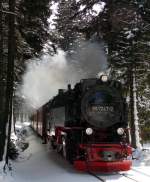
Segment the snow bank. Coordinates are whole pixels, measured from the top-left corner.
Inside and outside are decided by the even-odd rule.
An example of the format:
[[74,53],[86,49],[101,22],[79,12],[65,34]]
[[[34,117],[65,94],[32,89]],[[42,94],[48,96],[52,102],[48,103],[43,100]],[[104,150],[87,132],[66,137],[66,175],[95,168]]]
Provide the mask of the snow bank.
[[150,144],[144,144],[143,149],[135,149],[133,152],[133,160],[134,158],[133,163],[133,165],[136,166],[142,166],[140,165],[145,166],[150,166]]
[[3,171],[3,168],[5,163],[3,162],[4,161],[0,162],[0,175]]
[[5,162],[3,161],[1,162],[0,163],[0,182],[13,182],[12,175],[11,177],[12,174],[11,172],[7,167],[4,172],[4,168]]

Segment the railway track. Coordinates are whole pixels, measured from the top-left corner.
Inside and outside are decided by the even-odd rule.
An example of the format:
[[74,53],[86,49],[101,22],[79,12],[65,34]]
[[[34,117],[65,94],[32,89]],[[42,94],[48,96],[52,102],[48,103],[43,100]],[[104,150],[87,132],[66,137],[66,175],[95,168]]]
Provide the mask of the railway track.
[[105,180],[104,178],[100,176],[95,174],[96,173],[90,172],[87,173],[89,174],[96,178],[100,181],[102,182],[106,182],[106,178]]
[[[112,175],[108,175],[107,177],[103,177],[92,172],[88,172],[88,174],[93,176],[94,177],[98,179],[98,181],[104,182],[108,182],[106,181],[111,180]],[[133,181],[136,182],[142,182],[140,181],[135,179],[127,174],[123,173],[120,173],[118,172],[116,173],[112,176],[117,175],[119,176],[117,177],[122,176],[133,182]]]
[[123,173],[117,173],[117,174],[129,179],[135,182],[141,182],[131,177],[127,174]]

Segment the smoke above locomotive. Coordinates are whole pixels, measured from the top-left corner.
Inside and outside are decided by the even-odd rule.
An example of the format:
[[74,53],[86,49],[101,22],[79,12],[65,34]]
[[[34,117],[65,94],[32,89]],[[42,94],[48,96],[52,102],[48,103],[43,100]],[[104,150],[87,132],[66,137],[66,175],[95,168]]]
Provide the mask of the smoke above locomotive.
[[51,56],[48,54],[43,54],[38,60],[37,58],[27,61],[27,68],[26,72],[23,77],[23,82],[21,87],[19,90],[19,96],[24,96],[27,107],[30,111],[32,108],[36,109],[40,107],[56,94],[59,88],[65,89],[67,84],[71,84],[73,85],[78,82],[83,78],[87,78],[94,77],[101,71],[106,70],[107,66],[107,59],[104,51],[102,47],[99,43],[88,42],[84,42],[76,48],[75,48],[74,52],[71,57],[66,53],[61,50],[58,50],[57,55]]

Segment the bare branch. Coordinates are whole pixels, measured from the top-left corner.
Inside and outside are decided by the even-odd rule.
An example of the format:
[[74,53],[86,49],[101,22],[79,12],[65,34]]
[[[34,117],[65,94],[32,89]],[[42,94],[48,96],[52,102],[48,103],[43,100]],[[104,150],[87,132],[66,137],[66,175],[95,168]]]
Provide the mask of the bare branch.
[[2,10],[0,10],[0,12],[8,14],[16,15],[17,17],[17,14],[13,12]]

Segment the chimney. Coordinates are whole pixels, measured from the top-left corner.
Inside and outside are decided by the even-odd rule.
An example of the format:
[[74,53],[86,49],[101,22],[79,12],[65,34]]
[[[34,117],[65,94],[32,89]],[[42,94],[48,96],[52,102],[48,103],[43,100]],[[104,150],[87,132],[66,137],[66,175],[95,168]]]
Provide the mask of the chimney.
[[68,89],[70,92],[71,88],[71,84],[68,84]]
[[58,89],[58,95],[62,95],[64,91],[63,89]]

